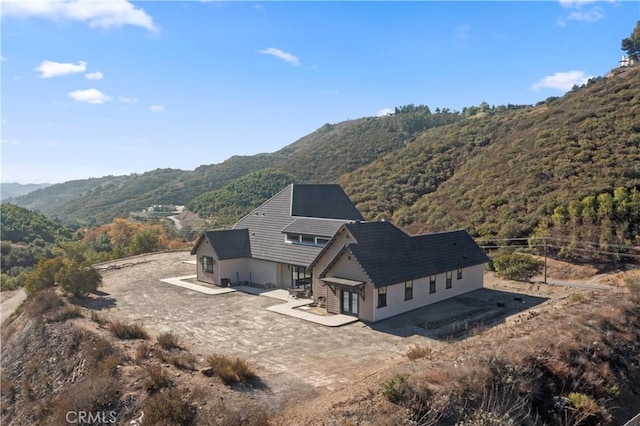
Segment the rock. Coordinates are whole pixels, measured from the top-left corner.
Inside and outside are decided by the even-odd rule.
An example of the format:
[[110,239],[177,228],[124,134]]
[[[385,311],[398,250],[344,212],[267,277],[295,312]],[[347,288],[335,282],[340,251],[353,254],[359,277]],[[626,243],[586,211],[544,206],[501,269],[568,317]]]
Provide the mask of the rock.
[[208,377],[212,377],[214,373],[214,371],[212,367],[208,367],[201,370],[201,373]]

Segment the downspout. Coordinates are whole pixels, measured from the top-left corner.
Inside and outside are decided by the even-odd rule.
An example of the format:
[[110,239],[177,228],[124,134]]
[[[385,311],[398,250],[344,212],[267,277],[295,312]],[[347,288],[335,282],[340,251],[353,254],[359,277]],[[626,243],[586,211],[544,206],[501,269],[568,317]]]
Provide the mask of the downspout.
[[236,273],[236,277],[238,285],[240,284],[239,274],[238,270]]

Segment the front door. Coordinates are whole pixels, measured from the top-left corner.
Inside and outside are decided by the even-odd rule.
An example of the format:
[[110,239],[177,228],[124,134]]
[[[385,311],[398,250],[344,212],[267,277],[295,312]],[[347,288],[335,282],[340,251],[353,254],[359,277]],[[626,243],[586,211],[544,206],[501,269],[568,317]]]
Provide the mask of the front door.
[[341,298],[342,304],[341,313],[345,314],[358,316],[358,293],[343,289],[341,292]]

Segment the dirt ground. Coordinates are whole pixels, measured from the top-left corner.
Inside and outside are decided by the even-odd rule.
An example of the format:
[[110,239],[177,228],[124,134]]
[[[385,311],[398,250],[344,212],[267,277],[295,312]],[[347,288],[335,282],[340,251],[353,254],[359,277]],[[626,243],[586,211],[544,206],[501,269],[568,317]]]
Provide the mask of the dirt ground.
[[407,349],[415,345],[438,346],[459,338],[474,328],[492,326],[502,323],[526,310],[566,296],[574,290],[558,287],[514,283],[487,276],[484,289],[371,325],[358,322],[338,328],[330,328],[268,311],[267,307],[283,301],[238,292],[219,295],[207,295],[161,282],[162,278],[189,275],[195,272],[193,264],[184,262],[194,259],[187,251],[139,256],[102,265],[103,283],[100,296],[87,303],[87,308],[103,310],[109,318],[141,323],[153,334],[170,331],[181,337],[190,350],[204,358],[214,352],[243,358],[258,366],[261,377],[268,387],[270,394],[278,397],[280,403],[322,392],[334,392],[373,375],[406,358]]

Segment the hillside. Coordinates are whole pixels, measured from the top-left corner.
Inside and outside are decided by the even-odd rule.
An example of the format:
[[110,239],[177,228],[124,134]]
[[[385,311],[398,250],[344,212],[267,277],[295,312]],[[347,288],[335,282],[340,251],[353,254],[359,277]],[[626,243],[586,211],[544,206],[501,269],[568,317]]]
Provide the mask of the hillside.
[[269,168],[285,171],[293,175],[301,182],[334,182],[344,173],[351,171],[409,143],[424,129],[453,122],[461,119],[460,115],[452,113],[426,114],[423,110],[410,114],[352,120],[333,125],[329,124],[274,153],[245,156],[235,156],[221,163],[201,166],[192,171],[169,169],[160,169],[142,174],[75,181],[55,185],[15,199],[16,204],[65,220],[85,223],[92,217],[99,223],[109,222],[113,217],[126,217],[130,211],[138,210],[153,204],[187,204],[198,195],[219,189],[237,179],[250,173]]
[[633,188],[640,186],[640,123],[640,66],[611,77],[594,79],[585,87],[573,90],[561,98],[552,98],[533,107],[477,115],[458,123],[425,131],[415,142],[343,177],[339,181],[368,218],[386,217],[413,231],[440,230],[467,227],[474,235],[508,237],[528,236],[541,218],[552,213],[555,207],[576,199],[621,187]]
[[66,227],[47,218],[43,215],[9,203],[2,203],[0,206],[0,239],[3,241],[30,243],[38,240],[42,240],[48,243],[52,243],[58,239],[71,238],[72,231]]
[[575,88],[564,96],[550,98],[533,106],[482,106],[466,108],[461,112],[438,111],[434,113],[418,108],[398,108],[395,115],[357,119],[335,124],[329,124],[274,153],[232,158],[220,164],[202,166],[192,171],[165,169],[135,175],[75,181],[49,187],[16,199],[16,203],[65,220],[105,223],[117,216],[126,216],[130,211],[161,203],[191,204],[208,217],[244,213],[243,207],[233,204],[227,212],[216,212],[213,205],[207,206],[197,196],[220,189],[247,174],[266,169],[282,170],[294,176],[298,182],[340,182],[367,219],[387,218],[414,232],[466,227],[474,236],[522,237],[530,235],[542,220],[548,220],[556,207],[568,204],[574,200],[624,187],[630,190],[640,185],[640,128],[637,118],[640,114],[640,66],[617,71],[610,76],[590,80],[586,86]]
[[6,200],[11,198],[20,196],[25,195],[36,190],[50,186],[48,183],[36,184],[5,183],[0,183],[0,200]]

